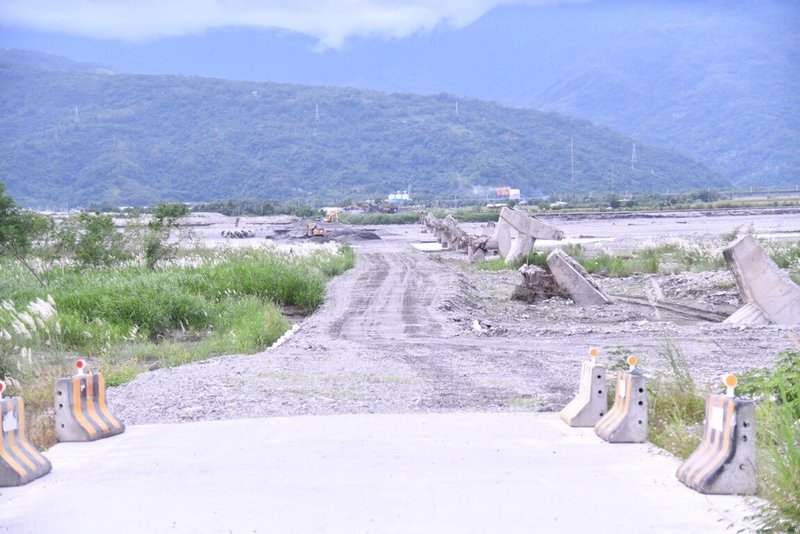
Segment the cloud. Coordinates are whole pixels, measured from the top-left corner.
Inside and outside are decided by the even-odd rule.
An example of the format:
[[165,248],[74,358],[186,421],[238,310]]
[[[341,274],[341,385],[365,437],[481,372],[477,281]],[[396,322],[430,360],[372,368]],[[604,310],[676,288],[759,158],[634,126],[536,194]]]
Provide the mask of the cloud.
[[469,25],[491,9],[504,5],[539,6],[560,3],[564,0],[271,0],[0,0],[0,25],[20,27],[95,38],[137,41],[200,33],[211,28],[236,26],[289,29],[318,39],[320,48],[340,48],[350,37],[380,37],[397,39],[443,26],[457,28]]

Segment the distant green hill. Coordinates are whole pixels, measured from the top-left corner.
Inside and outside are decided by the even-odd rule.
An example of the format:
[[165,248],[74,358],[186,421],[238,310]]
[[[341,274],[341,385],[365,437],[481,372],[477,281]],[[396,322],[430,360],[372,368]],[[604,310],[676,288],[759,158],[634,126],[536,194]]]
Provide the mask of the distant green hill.
[[577,193],[600,192],[616,191],[674,191],[724,187],[729,184],[706,167],[677,152],[636,142],[636,163],[631,166],[632,138],[565,116],[444,95],[418,96],[339,88],[228,81],[193,77],[113,74],[98,68],[65,69],[65,62],[10,60],[11,52],[0,53],[0,179],[19,204],[42,207],[64,207],[105,201],[117,204],[145,204],[163,200],[202,201],[233,197],[288,198],[315,202],[379,196],[411,186],[414,196],[464,197],[483,187],[510,186],[520,188],[525,196],[571,192],[570,138],[574,148],[574,188]]

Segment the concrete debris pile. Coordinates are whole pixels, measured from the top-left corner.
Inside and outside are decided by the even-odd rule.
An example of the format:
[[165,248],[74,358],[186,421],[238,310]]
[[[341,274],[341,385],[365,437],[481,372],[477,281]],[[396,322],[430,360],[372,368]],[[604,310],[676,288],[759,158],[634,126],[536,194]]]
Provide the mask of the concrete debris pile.
[[235,238],[239,239],[244,238],[252,238],[256,235],[254,230],[249,230],[246,229],[242,230],[232,230],[234,231],[223,230],[220,235],[225,238]]
[[589,306],[594,305],[609,304],[613,301],[608,295],[592,278],[579,263],[565,253],[560,249],[555,249],[548,255],[545,268],[528,265],[522,266],[519,270],[523,277],[523,282],[512,292],[512,298],[532,303],[539,302],[552,297],[562,297],[572,299],[576,304]]
[[553,297],[570,298],[560,287],[555,280],[554,276],[547,270],[533,265],[524,265],[519,268],[519,272],[523,275],[523,283],[517,286],[512,293],[511,298],[517,300],[521,300],[531,304],[543,301]]
[[[509,264],[519,260],[531,252],[536,239],[561,240],[564,236],[562,231],[524,212],[503,207],[497,223],[488,222],[480,235],[470,235],[458,226],[458,221],[448,214],[444,219],[440,219],[429,213],[423,218],[422,223],[446,249],[457,250],[468,254],[470,262],[483,261],[487,256],[499,254]],[[512,240],[511,229],[517,230],[517,238]]]
[[745,305],[729,317],[723,322],[741,324],[800,324],[800,289],[775,263],[762,249],[752,236],[745,235],[723,250],[723,255],[734,278]]

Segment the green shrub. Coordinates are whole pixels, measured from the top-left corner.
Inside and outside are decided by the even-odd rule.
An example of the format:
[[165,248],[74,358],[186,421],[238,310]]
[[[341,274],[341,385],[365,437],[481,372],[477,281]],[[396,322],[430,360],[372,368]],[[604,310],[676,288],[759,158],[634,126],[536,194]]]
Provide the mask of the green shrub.
[[769,504],[761,509],[765,531],[784,532],[800,532],[800,350],[781,352],[774,368],[752,370],[740,376],[737,394],[753,397],[758,402],[756,408],[759,494],[769,500]]

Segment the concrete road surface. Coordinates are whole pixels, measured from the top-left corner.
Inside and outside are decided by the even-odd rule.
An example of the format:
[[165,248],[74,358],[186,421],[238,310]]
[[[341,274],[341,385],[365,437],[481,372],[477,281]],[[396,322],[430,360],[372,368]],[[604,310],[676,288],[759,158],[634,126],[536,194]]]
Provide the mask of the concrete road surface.
[[679,462],[648,445],[605,444],[590,429],[570,429],[553,414],[513,413],[456,413],[448,414],[358,415],[313,416],[134,426],[121,435],[96,442],[58,444],[45,454],[53,463],[52,473],[21,488],[0,488],[0,532],[32,534],[109,533],[234,533],[361,532],[500,533],[532,532],[691,533],[735,532],[747,527],[742,518],[753,513],[752,502],[736,496],[703,496],[683,486],[673,475]]

